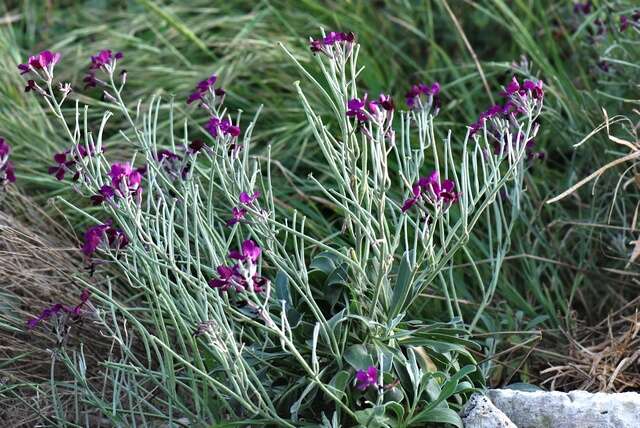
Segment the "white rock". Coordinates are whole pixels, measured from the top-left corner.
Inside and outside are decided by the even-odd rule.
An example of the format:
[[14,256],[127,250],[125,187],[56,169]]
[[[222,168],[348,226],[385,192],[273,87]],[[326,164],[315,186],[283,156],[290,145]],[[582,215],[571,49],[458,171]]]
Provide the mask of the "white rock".
[[461,416],[465,427],[472,428],[518,428],[499,408],[498,410],[487,397],[479,394],[474,394],[466,404]]
[[503,411],[519,428],[640,428],[640,394],[631,392],[614,394],[600,393],[590,393],[583,391],[573,391],[569,393],[536,391],[528,392],[505,389],[487,391],[487,395],[496,407]]

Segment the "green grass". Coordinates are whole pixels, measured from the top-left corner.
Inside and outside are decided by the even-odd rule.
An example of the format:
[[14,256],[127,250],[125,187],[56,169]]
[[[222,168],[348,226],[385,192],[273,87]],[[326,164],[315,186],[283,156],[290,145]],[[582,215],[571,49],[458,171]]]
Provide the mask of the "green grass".
[[[319,28],[355,31],[364,68],[359,82],[373,94],[389,91],[399,104],[410,83],[439,80],[443,87],[443,104],[436,131],[442,140],[450,128],[459,136],[491,102],[467,47],[441,2],[382,1],[371,7],[369,0],[345,2],[283,1],[176,2],[147,0],[116,1],[64,1],[51,8],[35,1],[6,3],[7,20],[0,20],[0,133],[13,147],[20,191],[81,232],[87,220],[52,198],[60,195],[76,204],[84,204],[67,186],[46,174],[53,153],[67,147],[54,119],[33,97],[25,96],[15,65],[45,47],[62,51],[64,60],[57,67],[60,77],[71,81],[81,101],[90,105],[89,121],[97,125],[102,104],[98,90],[83,91],[81,81],[91,55],[104,48],[123,51],[128,78],[127,103],[133,110],[138,99],[160,94],[165,101],[174,96],[177,122],[189,117],[203,123],[206,118],[183,103],[195,82],[215,71],[228,91],[229,110],[241,109],[245,126],[261,104],[263,108],[254,136],[254,154],[279,160],[274,166],[275,200],[281,213],[299,212],[307,217],[307,226],[318,236],[340,236],[341,218],[306,179],[310,173],[321,182],[330,176],[296,93],[294,82],[300,80],[311,105],[323,107],[322,94],[309,84],[277,45],[282,42],[317,78],[321,75],[308,53],[306,38],[319,35]],[[497,264],[489,228],[469,242],[469,255],[458,254],[452,262],[451,277],[465,319],[473,320],[482,297],[478,283],[496,278],[496,294],[471,333],[484,347],[478,361],[500,354],[484,368],[494,385],[517,381],[540,383],[541,360],[563,361],[565,335],[578,321],[593,325],[637,295],[637,265],[627,263],[638,230],[633,223],[637,191],[633,183],[614,194],[624,166],[602,176],[591,193],[587,186],[571,197],[549,206],[545,202],[604,164],[627,152],[600,133],[579,149],[571,147],[603,121],[602,111],[632,116],[632,108],[638,108],[638,35],[616,33],[617,17],[604,2],[596,2],[596,12],[587,18],[575,16],[568,2],[523,0],[468,1],[449,2],[482,66],[494,97],[514,73],[510,65],[524,54],[532,67],[519,75],[531,74],[546,82],[545,107],[536,144],[548,154],[545,160],[534,164],[525,178],[526,194],[505,260]],[[423,319],[449,321],[448,290],[435,281],[418,313]],[[124,124],[116,117],[107,130],[105,141],[110,159],[122,159],[133,151],[116,131]],[[605,18],[610,31],[605,42],[593,45],[588,42],[587,26],[597,16]],[[601,55],[617,67],[607,76],[596,68]],[[615,12],[632,10],[628,2],[609,2]],[[617,127],[616,135],[637,139],[632,130]],[[158,129],[168,135],[169,123],[165,114]],[[480,261],[477,274],[469,265],[469,260]],[[528,353],[533,343],[543,351]]]

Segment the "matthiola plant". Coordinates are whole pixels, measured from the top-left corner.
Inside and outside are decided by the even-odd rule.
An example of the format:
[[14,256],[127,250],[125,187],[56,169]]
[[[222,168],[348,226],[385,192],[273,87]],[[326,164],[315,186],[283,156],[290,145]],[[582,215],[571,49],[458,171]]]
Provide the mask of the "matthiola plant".
[[[73,173],[73,188],[102,211],[89,215],[83,250],[93,263],[110,261],[153,312],[149,322],[140,320],[135,306],[116,305],[104,290],[93,288],[93,300],[111,307],[94,315],[102,333],[121,347],[105,364],[115,372],[104,391],[94,391],[84,382],[77,382],[84,400],[118,425],[132,425],[139,416],[126,405],[133,400],[144,418],[199,425],[222,424],[233,421],[254,426],[422,426],[439,421],[461,426],[457,411],[466,394],[484,382],[469,351],[469,325],[455,297],[455,285],[444,278],[457,252],[464,249],[475,227],[489,217],[501,235],[509,208],[517,209],[528,152],[543,101],[541,83],[535,81],[505,95],[512,108],[487,118],[463,136],[436,137],[434,122],[439,107],[440,83],[416,84],[407,93],[408,111],[399,111],[389,94],[370,95],[358,89],[358,49],[354,34],[331,32],[309,42],[324,80],[318,82],[286,48],[282,47],[334,113],[329,118],[317,114],[299,83],[294,84],[327,168],[324,180],[308,177],[317,194],[327,200],[342,227],[336,235],[320,236],[299,213],[278,208],[269,159],[262,163],[250,154],[255,118],[241,127],[241,115],[230,116],[215,74],[198,83],[186,100],[191,109],[206,111],[207,120],[193,125],[187,119],[179,132],[173,128],[173,102],[169,103],[169,130],[165,133],[157,129],[162,100],[153,98],[132,113],[123,100],[126,76],[117,70],[122,56],[106,50],[91,58],[90,77],[129,124],[119,134],[137,151],[134,159],[107,159],[102,137],[112,113],[107,112],[95,130],[88,124],[87,109],[75,101],[75,115],[68,121],[60,107],[69,94],[67,83],[56,83],[53,68],[60,55],[50,54],[19,67],[34,78],[33,91],[49,105],[69,139],[69,149],[57,158],[52,174],[63,180],[66,172]],[[429,322],[419,316],[426,289],[442,286],[450,301],[448,322]],[[82,356],[61,352],[58,356],[76,376],[82,376]],[[144,359],[133,353],[130,337],[140,338]],[[482,305],[489,302],[492,290],[486,289]],[[128,391],[130,400],[120,400],[119,391]],[[118,319],[127,320],[124,330]]]

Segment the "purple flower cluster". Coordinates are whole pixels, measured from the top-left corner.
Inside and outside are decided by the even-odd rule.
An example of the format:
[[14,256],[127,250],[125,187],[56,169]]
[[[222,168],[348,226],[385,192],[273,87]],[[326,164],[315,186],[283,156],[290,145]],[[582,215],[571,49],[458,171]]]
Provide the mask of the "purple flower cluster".
[[[242,131],[238,124],[234,125],[230,118],[221,117],[219,106],[224,99],[225,90],[221,88],[215,88],[214,86],[217,80],[217,76],[214,74],[198,83],[193,91],[187,99],[187,105],[199,100],[198,105],[209,112],[210,118],[204,126],[205,130],[214,138],[226,138],[231,142],[230,147],[234,151],[238,146],[235,141]],[[189,146],[189,150],[194,153],[206,146],[201,140],[196,140]]]
[[328,48],[336,45],[351,46],[355,41],[355,34],[352,32],[332,32],[327,33],[324,38],[312,39],[310,41],[310,49],[314,54],[320,52],[324,53],[329,56],[331,56]]
[[347,110],[346,115],[349,117],[353,117],[357,118],[358,122],[367,122],[371,116],[376,117],[380,115],[381,110],[388,111],[394,111],[395,106],[393,101],[389,95],[380,94],[378,99],[374,100],[368,101],[368,94],[365,94],[363,98],[353,98],[347,102]]
[[411,109],[422,105],[422,96],[427,97],[430,103],[437,109],[440,107],[440,100],[439,96],[441,87],[439,83],[436,82],[430,85],[421,83],[412,86],[406,94],[405,97],[407,106]]
[[67,172],[73,173],[72,181],[76,181],[80,178],[81,172],[81,167],[78,166],[79,160],[88,156],[94,155],[95,150],[88,149],[84,146],[78,145],[76,150],[68,149],[62,152],[54,154],[53,158],[55,165],[49,167],[48,172],[56,177],[57,180],[63,180]]
[[187,104],[190,104],[198,100],[202,101],[205,96],[212,93],[216,96],[220,97],[224,96],[226,92],[223,88],[213,88],[217,80],[217,76],[213,74],[209,77],[199,82],[196,86],[194,90],[187,99]]
[[233,226],[243,220],[247,213],[247,209],[242,206],[248,206],[253,204],[257,199],[260,195],[260,191],[256,191],[251,194],[244,192],[240,192],[239,198],[240,206],[234,207],[232,209],[232,218],[226,223],[229,227]]
[[113,73],[116,61],[123,58],[124,56],[122,52],[113,53],[112,50],[101,50],[97,55],[90,57],[91,62],[87,74],[83,80],[85,83],[85,89],[92,87],[96,87],[98,83],[103,83],[96,76],[97,71],[102,70],[109,74]]
[[219,277],[210,280],[209,285],[213,288],[218,288],[222,293],[232,289],[238,292],[242,292],[248,290],[257,293],[263,292],[269,280],[257,274],[257,262],[261,254],[261,248],[253,241],[248,239],[242,242],[240,249],[231,251],[228,256],[229,258],[237,261],[237,263],[231,266],[221,265],[216,268]]
[[113,63],[117,60],[122,59],[124,55],[121,51],[114,54],[111,50],[102,50],[96,55],[91,57],[91,61],[90,70],[96,70],[101,69],[105,70],[109,67],[113,66]]
[[521,114],[525,113],[521,106],[521,99],[529,97],[533,99],[540,100],[544,97],[543,85],[542,81],[535,82],[531,80],[525,80],[521,85],[514,76],[503,92],[501,92],[501,96],[506,99],[504,104],[498,104],[494,105],[487,110],[481,113],[477,121],[470,125],[470,136],[474,135],[484,128],[486,122],[491,119],[500,117],[507,118],[512,114]]
[[141,184],[143,176],[146,172],[146,167],[142,167],[134,169],[129,163],[113,163],[108,174],[111,181],[110,185],[106,184],[100,187],[97,195],[92,195],[90,199],[94,205],[99,205],[106,201],[111,200],[116,196],[126,198],[130,196],[135,198],[136,202],[139,204],[141,200],[142,190]]
[[52,77],[53,69],[55,65],[61,59],[61,54],[57,52],[53,52],[46,50],[39,53],[38,55],[30,56],[26,63],[17,65],[21,75],[23,75],[32,72],[38,75],[39,71],[44,71],[46,76]]
[[206,125],[203,127],[209,132],[211,136],[215,138],[220,135],[225,136],[238,137],[241,131],[239,126],[233,125],[230,119],[220,119],[214,116],[210,118]]
[[374,366],[370,366],[365,370],[357,370],[355,375],[356,387],[359,391],[365,391],[371,387],[378,387],[378,369]]
[[452,204],[458,201],[459,197],[459,193],[454,191],[455,184],[452,180],[446,179],[441,182],[438,171],[434,171],[427,177],[420,177],[418,181],[412,186],[412,196],[403,202],[402,212],[406,212],[419,202],[423,201],[433,205],[441,205],[447,208]]
[[60,303],[57,303],[43,310],[38,317],[27,320],[27,328],[31,330],[37,327],[42,322],[58,314],[66,314],[74,320],[79,319],[82,314],[83,306],[88,302],[90,295],[89,289],[84,289],[80,296],[80,301],[76,306],[72,307],[66,306]]
[[87,229],[84,234],[84,244],[82,248],[83,253],[88,257],[91,257],[100,246],[104,243],[108,244],[108,247],[117,250],[123,249],[128,245],[129,240],[123,230],[113,227],[113,223],[112,220],[107,220],[104,224],[96,225]]
[[6,143],[5,139],[0,137],[0,185],[4,184],[8,182],[12,183],[16,181],[15,172],[13,163],[9,159],[11,149],[10,145]]
[[592,6],[591,1],[587,1],[583,3],[579,2],[575,3],[573,8],[574,12],[574,13],[579,14],[581,13],[587,15],[585,14],[589,14],[591,12],[591,8]]

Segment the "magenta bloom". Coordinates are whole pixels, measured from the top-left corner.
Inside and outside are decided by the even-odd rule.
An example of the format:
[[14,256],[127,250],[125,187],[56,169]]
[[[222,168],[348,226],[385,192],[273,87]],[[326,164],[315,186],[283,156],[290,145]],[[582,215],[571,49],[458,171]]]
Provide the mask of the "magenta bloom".
[[368,94],[365,94],[363,98],[353,98],[347,102],[347,110],[346,115],[349,117],[355,117],[360,122],[365,122],[369,120],[369,115],[372,115],[379,118],[380,108],[387,111],[392,111],[395,107],[393,101],[390,96],[384,94],[380,94],[379,98],[374,100],[368,101]]
[[108,244],[109,247],[116,250],[123,249],[128,245],[129,241],[123,230],[112,227],[112,221],[108,220],[106,223],[93,226],[86,230],[84,234],[84,244],[82,248],[83,253],[88,257],[91,257],[100,246],[104,243]]
[[77,181],[81,175],[76,165],[80,160],[82,158],[93,155],[93,150],[89,150],[80,144],[76,149],[77,150],[69,149],[62,152],[54,154],[53,159],[56,165],[49,167],[48,172],[56,177],[57,180],[63,180],[67,172],[74,174],[72,178],[73,181]]
[[34,329],[40,323],[52,317],[61,313],[67,313],[73,320],[77,320],[82,314],[82,309],[89,299],[90,295],[90,291],[88,289],[84,289],[81,293],[80,297],[80,301],[75,307],[67,307],[60,303],[57,303],[43,310],[40,315],[27,321],[27,328],[30,330]]
[[250,195],[246,192],[241,192],[239,196],[239,201],[241,204],[248,205],[252,204],[260,195],[260,191],[255,191]]
[[122,52],[113,53],[112,50],[107,49],[101,51],[94,56],[89,57],[91,61],[87,75],[82,79],[85,83],[85,89],[97,86],[98,83],[104,83],[96,77],[97,71],[102,70],[108,73],[112,73],[113,72],[116,61],[123,58],[124,56]]
[[439,96],[441,88],[439,82],[435,82],[430,85],[422,83],[417,84],[412,86],[406,94],[405,96],[407,105],[411,110],[421,103],[421,97],[424,96],[428,98],[433,104],[435,108],[439,108],[440,104]]
[[356,388],[361,391],[365,391],[369,388],[378,386],[377,382],[378,378],[378,369],[374,366],[370,366],[365,370],[357,370],[355,376],[356,384]]
[[506,100],[504,104],[498,104],[494,105],[487,110],[481,113],[477,121],[469,126],[470,132],[470,136],[477,134],[480,130],[484,129],[486,122],[493,118],[507,118],[513,114],[521,114],[525,112],[517,106],[520,99],[529,98],[539,100],[543,99],[544,95],[543,84],[541,80],[535,81],[525,80],[521,85],[514,76],[509,83],[500,94]]
[[368,96],[366,93],[363,98],[353,98],[347,102],[347,110],[346,115],[349,117],[356,117],[359,122],[367,122],[368,118],[365,108],[367,105],[367,100]]
[[395,109],[395,105],[390,95],[380,94],[378,99],[371,102],[375,105],[383,108],[383,109],[387,111],[391,111]]
[[230,227],[238,223],[242,220],[243,220],[247,213],[247,210],[243,208],[233,207],[232,210],[232,218],[226,224]]
[[327,48],[331,46],[337,45],[348,46],[352,45],[355,41],[355,34],[352,32],[329,32],[323,38],[315,39],[310,39],[310,49],[314,54],[320,52],[324,53],[329,55]]
[[25,87],[24,92],[27,93],[31,91],[38,91],[38,87],[34,80],[33,79],[29,79],[27,82],[27,84]]
[[10,145],[6,143],[5,139],[0,137],[0,184],[4,184],[6,182],[12,183],[16,181],[15,172],[13,163],[9,159],[11,149]]
[[91,57],[90,70],[94,70],[101,69],[105,70],[106,66],[111,66],[115,60],[121,59],[125,55],[121,52],[114,53],[109,49],[100,51],[97,55]]
[[234,280],[242,279],[237,266],[230,267],[222,265],[216,268],[219,277],[209,281],[209,285],[213,288],[218,288],[222,291],[226,291],[234,285]]
[[404,213],[420,201],[424,201],[434,205],[442,204],[447,207],[458,201],[459,193],[454,191],[455,183],[451,180],[447,179],[441,182],[437,171],[433,171],[428,177],[420,177],[418,181],[412,186],[412,196],[403,203],[402,210]]
[[189,144],[188,148],[188,152],[191,154],[195,154],[197,153],[205,147],[206,147],[206,145],[204,141],[199,139],[195,139]]
[[255,263],[260,256],[261,252],[261,248],[252,240],[248,239],[243,242],[240,250],[232,250],[229,254],[229,258],[230,258],[242,261],[247,261],[251,263]]
[[268,283],[267,279],[257,274],[255,264],[260,256],[261,250],[259,246],[251,240],[245,240],[242,244],[240,251],[234,250],[229,253],[229,258],[239,261],[241,263],[230,266],[221,265],[216,268],[219,277],[209,280],[209,284],[212,288],[216,288],[223,292],[232,289],[238,292],[249,290],[258,293],[262,292]]
[[58,62],[61,57],[61,54],[57,52],[52,52],[48,50],[45,50],[34,56],[30,56],[27,62],[23,64],[18,64],[18,69],[20,70],[20,74],[25,74],[31,71],[40,70],[44,69],[51,73],[54,65]]
[[90,197],[93,205],[96,206],[102,204],[104,201],[112,199],[115,195],[115,191],[110,185],[104,185],[98,190],[98,194],[94,195]]
[[[226,223],[230,227],[238,223],[243,220],[247,213],[247,209],[240,207],[232,207],[232,218]],[[239,200],[240,204],[245,205],[250,205],[260,196],[260,192],[256,191],[251,194],[245,192],[241,192],[239,196]]]
[[141,183],[143,174],[146,170],[145,166],[134,170],[129,163],[113,163],[108,175],[111,179],[111,186],[117,194],[122,196],[133,195],[140,197],[142,190]]
[[626,31],[629,28],[630,24],[628,17],[623,15],[623,16],[620,17],[620,24],[619,31],[622,32]]
[[204,127],[209,132],[211,136],[215,138],[219,135],[224,135],[234,137],[238,137],[241,131],[239,126],[233,125],[229,119],[225,119],[221,120],[216,117],[211,117],[207,123]]
[[191,104],[195,101],[202,100],[207,93],[213,92],[215,96],[223,96],[225,93],[224,89],[220,88],[214,88],[214,84],[215,84],[217,80],[217,76],[213,74],[209,77],[199,82],[196,86],[194,90],[187,99],[187,104]]

